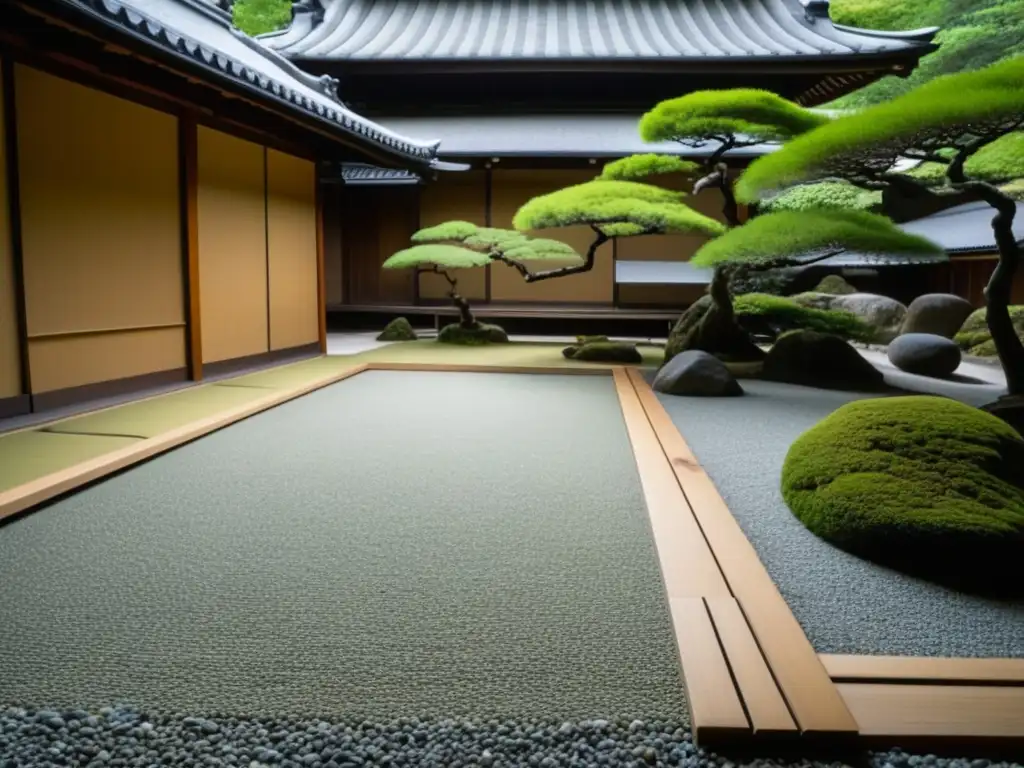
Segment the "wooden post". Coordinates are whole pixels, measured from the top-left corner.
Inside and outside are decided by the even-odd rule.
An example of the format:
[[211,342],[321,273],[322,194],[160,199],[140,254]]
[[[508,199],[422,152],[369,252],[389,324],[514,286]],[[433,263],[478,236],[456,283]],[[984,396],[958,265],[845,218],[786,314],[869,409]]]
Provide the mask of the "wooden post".
[[319,178],[315,175],[314,179],[315,189],[315,210],[317,277],[318,338],[321,355],[327,353],[326,302],[325,249],[324,224],[324,196]]
[[189,377],[191,381],[201,381],[203,376],[198,225],[198,143],[197,124],[193,115],[184,113],[179,119],[179,161],[181,204],[183,260],[185,281],[186,327],[186,342]]

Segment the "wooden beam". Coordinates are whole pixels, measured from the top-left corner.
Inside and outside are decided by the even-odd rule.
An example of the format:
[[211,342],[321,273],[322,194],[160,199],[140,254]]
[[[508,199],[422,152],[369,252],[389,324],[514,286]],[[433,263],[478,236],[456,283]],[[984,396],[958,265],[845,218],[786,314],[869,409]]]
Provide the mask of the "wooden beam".
[[879,656],[820,654],[819,657],[834,682],[893,683],[899,682],[939,685],[999,685],[1024,686],[1024,658],[966,658]]
[[179,119],[179,159],[183,258],[185,282],[185,298],[187,322],[186,341],[189,377],[193,381],[200,381],[203,377],[203,364],[200,277],[200,263],[198,221],[198,147],[197,124],[193,114],[184,114]]
[[840,683],[838,689],[857,721],[865,746],[899,746],[905,749],[923,748],[968,750],[978,746],[987,747],[1013,748],[1017,755],[1024,753],[1024,687],[974,686],[952,686]]
[[5,143],[6,167],[6,178],[0,182],[6,184],[7,192],[14,294],[20,364],[20,382],[22,394],[29,396],[31,405],[32,384],[28,334],[27,310],[24,275],[23,245],[20,200],[20,183],[16,94],[15,63],[9,58],[2,58],[0,62],[0,78],[2,78],[3,122],[0,128],[3,133],[2,139]]
[[805,634],[708,475],[699,464],[660,402],[639,371],[628,372],[647,417],[670,462],[676,478],[699,524],[696,529],[708,542],[731,590],[742,609],[803,736],[835,742],[851,738],[857,734],[857,725]]
[[316,239],[318,337],[321,354],[327,354],[326,295],[325,244],[324,221],[324,193],[319,179],[314,176],[315,190],[315,217]]

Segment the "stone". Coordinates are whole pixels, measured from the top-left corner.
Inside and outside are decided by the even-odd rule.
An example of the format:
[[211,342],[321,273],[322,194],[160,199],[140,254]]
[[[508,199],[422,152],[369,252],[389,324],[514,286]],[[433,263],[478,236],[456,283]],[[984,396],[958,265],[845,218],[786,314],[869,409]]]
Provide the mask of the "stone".
[[827,310],[843,310],[855,314],[875,330],[873,342],[883,344],[887,344],[898,335],[907,312],[906,306],[892,298],[876,294],[858,293],[835,295],[818,292],[808,292],[795,295],[789,298],[806,307]]
[[973,311],[973,306],[965,299],[954,294],[934,293],[920,296],[911,302],[901,328],[900,334],[918,333],[932,334],[952,339],[961,328]]
[[813,290],[817,292],[835,295],[844,295],[857,293],[857,289],[849,283],[841,276],[835,274],[825,276]]
[[564,358],[587,362],[626,363],[639,364],[643,362],[642,355],[634,343],[624,342],[592,342],[588,344],[568,346],[561,351]]
[[388,323],[383,330],[376,338],[377,341],[409,341],[416,340],[418,337],[407,317],[399,317]]
[[887,355],[891,363],[899,369],[910,373],[937,378],[946,378],[956,371],[961,362],[961,351],[958,345],[950,339],[940,335],[921,333],[907,333],[899,336],[888,346]]
[[878,391],[884,388],[884,378],[881,372],[862,356],[846,341],[836,336],[809,331],[794,331],[782,335],[768,353],[762,371],[762,377],[771,380],[813,387],[851,391]]
[[709,353],[698,350],[689,350],[680,353],[664,364],[657,374],[652,385],[655,390],[666,394],[696,396],[737,396],[743,394],[743,390],[724,363]]

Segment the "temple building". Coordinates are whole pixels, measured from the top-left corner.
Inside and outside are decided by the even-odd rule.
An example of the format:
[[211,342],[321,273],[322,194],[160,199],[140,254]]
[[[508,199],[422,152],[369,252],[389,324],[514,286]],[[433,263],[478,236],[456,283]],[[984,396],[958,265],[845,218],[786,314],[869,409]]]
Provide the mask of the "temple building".
[[[444,174],[376,170],[362,166],[337,166],[325,214],[341,246],[326,255],[329,280],[328,306],[350,321],[370,313],[436,312],[443,303],[443,286],[434,275],[385,274],[379,265],[419,227],[457,218],[494,226],[510,226],[513,213],[530,197],[592,178],[604,162],[636,152],[656,151],[705,156],[715,147],[648,146],[638,139],[637,119],[659,101],[696,90],[741,87],[764,88],[813,108],[887,75],[907,76],[924,55],[936,49],[934,28],[898,33],[849,28],[832,22],[826,0],[630,0],[459,0],[305,0],[297,5],[288,28],[259,38],[308,73],[336,77],[341,97],[353,108],[396,131],[441,140],[446,156],[470,165],[468,172]],[[705,289],[706,276],[685,263],[702,241],[697,237],[663,236],[628,239],[602,248],[592,272],[530,284],[500,264],[460,275],[460,290],[488,316],[599,317],[614,311],[623,321],[628,315],[655,332]],[[583,228],[548,232],[583,250],[592,233]],[[705,214],[718,215],[718,197],[710,191],[689,201]],[[737,170],[766,147],[749,147],[728,157]]]
[[357,113],[339,101],[332,78],[306,73],[279,54],[234,29],[229,13],[201,0],[12,0],[4,3],[0,43],[0,417],[62,409],[76,403],[177,386],[271,360],[318,354],[325,348],[323,199],[318,187],[318,163],[359,163],[429,175],[450,166],[438,160],[438,143],[405,136]]

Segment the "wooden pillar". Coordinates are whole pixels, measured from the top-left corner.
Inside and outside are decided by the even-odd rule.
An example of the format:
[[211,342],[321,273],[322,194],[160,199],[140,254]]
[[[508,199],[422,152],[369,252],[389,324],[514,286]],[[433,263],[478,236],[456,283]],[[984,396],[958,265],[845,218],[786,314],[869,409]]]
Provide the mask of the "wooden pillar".
[[[485,227],[492,227],[492,182],[493,178],[492,169],[488,163],[485,173]],[[485,302],[490,304],[492,295],[491,282],[492,265],[488,263],[485,267]]]
[[179,117],[179,159],[184,284],[187,323],[186,330],[186,343],[189,378],[193,381],[200,381],[203,377],[203,365],[198,232],[198,143],[197,124],[193,115],[186,114]]
[[[0,77],[2,77],[3,123],[0,127],[5,144],[6,164],[6,179],[13,274],[13,291],[17,321],[17,332],[20,363],[20,384],[22,394],[31,398],[32,388],[27,321],[27,311],[24,275],[22,232],[21,224],[18,137],[16,111],[16,91],[15,64],[10,58],[0,59]],[[35,410],[30,398],[29,409]]]
[[324,211],[325,197],[319,178],[315,176],[315,218],[316,240],[317,280],[318,341],[321,354],[327,354],[326,301],[325,241],[324,226]]

